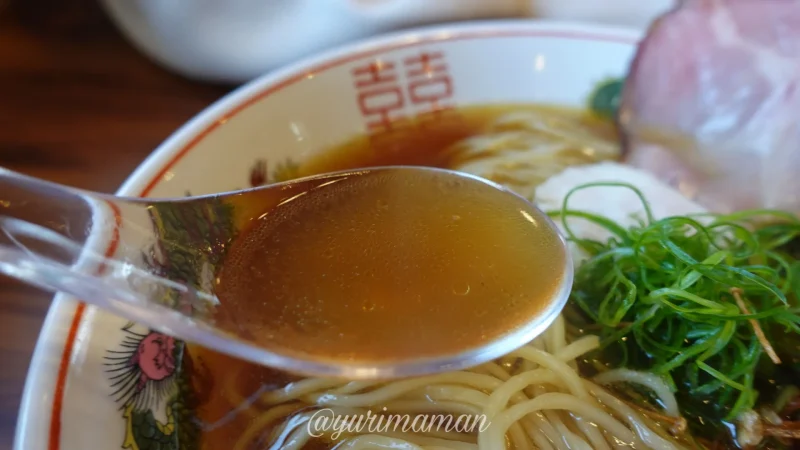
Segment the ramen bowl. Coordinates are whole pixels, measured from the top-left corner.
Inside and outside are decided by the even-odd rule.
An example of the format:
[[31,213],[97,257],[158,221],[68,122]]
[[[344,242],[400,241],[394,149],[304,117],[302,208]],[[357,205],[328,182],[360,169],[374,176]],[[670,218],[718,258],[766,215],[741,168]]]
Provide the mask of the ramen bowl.
[[[516,105],[553,105],[557,108],[596,109],[602,114],[604,103],[613,103],[613,81],[624,75],[639,36],[635,31],[604,27],[528,21],[500,21],[428,28],[372,39],[305,60],[255,80],[215,103],[173,134],[132,174],[117,193],[130,196],[169,197],[206,194],[250,187],[318,172],[381,163],[449,165],[448,161],[459,161],[456,168],[489,177],[505,166],[502,159],[516,154],[472,154],[457,145],[477,130],[493,126],[500,131],[523,115],[528,124],[544,123],[556,130],[572,120],[580,132],[601,135],[610,131],[572,113],[551,116],[525,106],[515,113]],[[191,356],[187,344],[64,296],[56,297],[43,327],[29,373],[19,418],[15,448],[21,450],[118,449],[192,449],[205,439],[204,431],[195,425],[193,405],[216,396],[225,384],[214,380],[211,357]],[[613,153],[616,147],[611,143],[602,151]],[[446,130],[429,139],[430,130]]]

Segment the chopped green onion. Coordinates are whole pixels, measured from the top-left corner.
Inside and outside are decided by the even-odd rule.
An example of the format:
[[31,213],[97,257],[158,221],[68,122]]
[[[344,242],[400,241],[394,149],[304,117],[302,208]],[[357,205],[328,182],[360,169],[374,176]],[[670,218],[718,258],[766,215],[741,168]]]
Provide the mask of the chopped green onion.
[[[720,424],[756,407],[759,392],[755,387],[779,360],[780,348],[769,344],[777,340],[794,342],[794,348],[800,349],[800,304],[800,263],[791,248],[800,233],[800,219],[786,212],[769,210],[744,211],[725,215],[704,214],[656,219],[642,193],[634,187],[623,183],[589,183],[575,188],[567,194],[561,210],[549,214],[562,222],[568,239],[589,256],[576,271],[568,316],[577,328],[600,334],[601,346],[595,358],[603,363],[602,367],[625,367],[657,373],[674,383],[679,404],[693,429],[708,431],[708,422]],[[569,201],[574,192],[595,186],[614,186],[633,190],[642,202],[646,220],[640,225],[627,228],[607,218],[592,213],[570,209]],[[612,237],[605,242],[582,238],[574,233],[568,223],[573,217],[586,220],[607,230]],[[800,363],[794,363],[789,370],[798,370]]]

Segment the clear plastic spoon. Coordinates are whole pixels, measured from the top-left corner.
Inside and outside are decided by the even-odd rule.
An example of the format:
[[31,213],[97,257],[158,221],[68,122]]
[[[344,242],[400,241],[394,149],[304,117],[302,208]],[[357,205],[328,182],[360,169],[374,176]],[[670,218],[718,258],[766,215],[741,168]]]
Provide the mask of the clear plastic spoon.
[[[416,167],[385,167],[326,174],[248,190],[206,196],[169,199],[124,198],[78,190],[29,177],[0,168],[0,272],[49,291],[60,291],[175,337],[261,364],[303,374],[361,379],[408,376],[470,367],[503,355],[532,340],[554,320],[567,300],[572,278],[572,267],[566,246],[553,223],[533,205],[500,186],[471,175],[439,169]],[[296,258],[301,241],[325,242],[337,233],[363,233],[365,256],[391,239],[389,250],[416,255],[452,255],[447,238],[458,238],[472,218],[488,217],[508,224],[508,230],[480,228],[484,223],[472,223],[481,235],[463,245],[484,249],[483,256],[460,262],[482,280],[531,269],[532,284],[525,280],[500,286],[477,280],[474,287],[434,259],[424,259],[405,285],[377,286],[373,307],[384,308],[379,302],[400,292],[409,298],[392,304],[406,309],[375,316],[401,331],[382,334],[379,326],[368,346],[357,345],[344,354],[328,355],[313,350],[331,348],[331,330],[344,324],[321,322],[308,330],[295,323],[278,322],[274,315],[259,317],[261,309],[245,310],[235,321],[221,321],[219,313],[232,299],[220,294],[220,272],[230,271],[225,258],[237,245],[237,239],[266,218],[272,221],[274,245],[284,233],[299,242],[283,249],[286,258]],[[356,221],[342,232],[335,215],[374,194],[377,188],[391,200],[375,208],[403,207],[388,219],[396,219],[399,227],[370,242],[372,219]],[[356,323],[355,329],[338,334],[344,339],[360,336],[360,324],[371,325],[368,311],[334,310],[353,306],[332,294],[318,312],[292,298],[280,311],[300,308],[304,317]],[[444,230],[440,249],[418,249],[409,229],[441,220],[452,218],[452,229]],[[497,308],[507,308],[500,315],[491,302],[455,304],[448,313],[446,300],[432,297],[425,280],[430,276],[454,286],[453,294],[469,299],[498,297]],[[489,316],[473,328],[480,338],[455,336],[430,324],[439,323],[444,327],[466,307]],[[237,325],[261,320],[275,332],[296,333],[297,340],[263,340],[261,329]],[[309,261],[310,266],[293,266],[292,270],[306,271],[310,283],[320,283],[333,265]],[[294,271],[286,279],[252,280],[259,288],[268,282],[279,288],[306,289],[303,283],[293,285]],[[370,265],[386,267],[370,273],[379,280],[401,262],[372,257]],[[389,350],[406,342],[432,342],[419,349],[420,357]],[[423,206],[412,202],[414,192],[428,184],[442,189],[428,194]],[[362,276],[357,264],[338,269],[340,275]],[[526,267],[528,252],[544,252],[548,241],[551,249]],[[447,212],[460,202],[467,206],[464,217]],[[519,242],[508,243],[515,232],[536,237]],[[485,248],[516,256],[497,260]],[[375,357],[375,348],[386,348],[388,353]],[[279,298],[264,298],[263,305],[269,306]],[[437,247],[436,239],[427,239],[427,246]],[[422,307],[432,316],[419,316]]]

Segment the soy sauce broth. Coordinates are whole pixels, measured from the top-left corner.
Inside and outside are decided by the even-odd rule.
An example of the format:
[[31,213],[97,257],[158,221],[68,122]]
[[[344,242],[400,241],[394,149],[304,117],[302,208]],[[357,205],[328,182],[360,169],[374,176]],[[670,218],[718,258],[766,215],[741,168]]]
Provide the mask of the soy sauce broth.
[[218,326],[244,334],[256,343],[283,354],[303,355],[318,361],[339,361],[372,364],[456,354],[482,346],[522,327],[550,306],[562,284],[566,263],[566,250],[554,226],[525,200],[489,185],[447,172],[399,169],[384,171],[363,170],[333,177],[306,190],[293,188],[282,201],[260,213],[232,244],[217,277]]
[[[489,144],[481,156],[460,154],[455,145],[469,138],[485,136],[492,133],[513,135],[522,131],[514,116],[533,114],[535,123],[526,124],[528,132],[540,138],[543,143],[570,138],[572,142],[566,142],[560,155],[565,165],[596,162],[600,159],[618,157],[587,147],[589,142],[603,142],[617,149],[619,139],[615,126],[609,121],[582,110],[545,105],[513,104],[493,104],[458,108],[437,117],[416,119],[398,122],[392,129],[371,135],[359,135],[316,155],[299,167],[295,177],[355,168],[394,165],[418,165],[459,170],[461,164],[502,152],[502,146],[495,143]],[[511,139],[510,145],[515,147],[521,144]],[[503,179],[492,179],[502,184]]]

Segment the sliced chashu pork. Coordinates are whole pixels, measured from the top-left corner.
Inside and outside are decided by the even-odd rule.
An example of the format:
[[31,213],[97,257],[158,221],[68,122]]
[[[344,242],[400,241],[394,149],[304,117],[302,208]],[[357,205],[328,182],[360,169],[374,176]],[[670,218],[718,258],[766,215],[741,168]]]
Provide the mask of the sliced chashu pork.
[[619,118],[626,135],[627,162],[656,174],[709,208],[722,211],[759,207],[779,208],[800,211],[800,0],[685,0],[681,6],[656,21],[641,44],[630,69],[623,93]]

